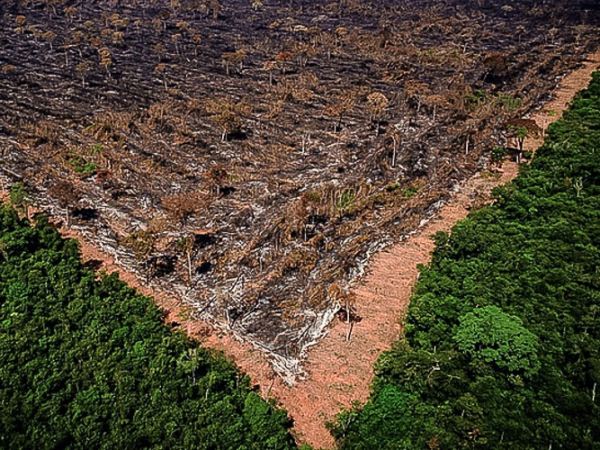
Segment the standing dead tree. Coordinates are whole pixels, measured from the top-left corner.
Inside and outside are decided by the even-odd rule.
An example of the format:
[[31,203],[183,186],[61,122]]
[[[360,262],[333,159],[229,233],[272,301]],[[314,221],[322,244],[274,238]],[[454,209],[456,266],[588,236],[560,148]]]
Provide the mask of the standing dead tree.
[[343,288],[336,284],[332,284],[327,291],[327,296],[340,305],[338,313],[339,317],[344,320],[348,326],[348,330],[346,334],[346,341],[350,341],[354,325],[356,322],[360,322],[361,318],[355,313],[356,295]]
[[356,92],[348,90],[343,92],[336,97],[335,102],[329,105],[323,110],[323,114],[335,120],[333,130],[336,134],[342,127],[344,118],[350,114],[355,108],[357,101],[357,96]]
[[90,72],[91,68],[91,64],[87,61],[83,61],[79,63],[78,63],[75,69],[77,75],[81,78],[82,86],[84,89],[85,87],[85,80],[88,73]]
[[285,75],[286,73],[287,68],[289,64],[292,60],[293,58],[291,53],[286,51],[283,51],[276,55],[275,60],[277,63],[281,71],[281,73]]
[[248,116],[251,110],[250,106],[244,102],[235,102],[229,99],[216,99],[207,101],[205,105],[206,111],[213,123],[221,129],[221,141],[226,143],[228,135],[242,132],[243,119]]
[[402,142],[402,138],[401,127],[397,127],[395,126],[386,133],[385,137],[390,141],[392,146],[391,167],[395,169],[398,151],[398,150]]
[[483,78],[490,81],[499,80],[505,77],[509,74],[508,58],[507,58],[506,54],[498,52],[492,52],[485,56],[482,63],[486,70]]
[[373,92],[367,96],[367,106],[369,113],[369,119],[372,124],[375,124],[376,135],[379,136],[381,129],[381,123],[383,120],[386,111],[389,105],[389,101],[385,95],[381,93],[377,92]]
[[48,193],[58,201],[60,207],[66,211],[66,226],[70,226],[70,210],[81,198],[81,192],[70,182],[61,180],[57,182],[52,186],[49,189]]
[[113,63],[113,59],[112,54],[109,48],[105,47],[101,47],[98,51],[100,59],[100,66],[104,67],[109,77],[111,76],[110,68],[112,67]]
[[273,70],[277,68],[277,62],[275,61],[266,61],[263,66],[263,70],[267,71],[269,74],[269,85],[272,86],[273,84]]
[[406,96],[407,101],[412,102],[416,107],[416,111],[418,115],[424,102],[424,99],[430,94],[430,90],[429,86],[425,83],[421,82],[417,80],[409,80],[405,82]]
[[230,76],[232,67],[234,68],[237,74],[242,74],[243,68],[243,62],[247,55],[246,51],[242,50],[238,50],[234,52],[227,52],[223,53],[222,58],[223,67],[225,68],[226,74],[228,76]]
[[185,236],[179,239],[176,244],[178,250],[185,255],[187,266],[188,280],[190,284],[193,282],[193,255],[195,248],[195,238],[192,234],[191,236]]
[[217,164],[205,172],[205,178],[207,186],[210,191],[218,194],[223,184],[228,178],[229,174],[223,165]]

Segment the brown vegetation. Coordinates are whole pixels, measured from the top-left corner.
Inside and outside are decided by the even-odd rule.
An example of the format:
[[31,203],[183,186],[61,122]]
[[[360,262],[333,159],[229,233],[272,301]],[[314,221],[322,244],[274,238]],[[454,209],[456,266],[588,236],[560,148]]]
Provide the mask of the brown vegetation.
[[[70,211],[60,183],[71,183],[82,194],[69,206],[93,210],[93,214],[74,215],[71,222],[81,233],[151,285],[177,292],[198,315],[248,341],[270,354],[279,372],[293,379],[301,370],[299,363],[307,347],[322,337],[335,314],[347,306],[330,289],[334,284],[344,290],[373,252],[417,228],[423,219],[433,216],[455,186],[486,165],[492,148],[510,143],[506,123],[538,104],[561,75],[581,62],[582,56],[599,37],[592,17],[572,2],[521,2],[510,9],[497,9],[490,0],[464,6],[460,1],[381,4],[367,1],[321,2],[295,1],[285,6],[241,1],[116,2],[100,1],[73,6],[61,1],[0,1],[0,64],[2,68],[0,134],[3,162],[0,173],[9,180],[26,178],[41,207],[62,218]],[[150,226],[165,220],[163,228]]]

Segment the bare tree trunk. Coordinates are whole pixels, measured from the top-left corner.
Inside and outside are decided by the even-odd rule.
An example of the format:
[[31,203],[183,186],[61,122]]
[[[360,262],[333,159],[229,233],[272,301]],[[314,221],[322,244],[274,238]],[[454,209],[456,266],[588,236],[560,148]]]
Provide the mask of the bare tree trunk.
[[396,159],[397,143],[396,139],[393,135],[392,137],[393,143],[393,150],[391,167],[394,168],[395,166]]
[[231,322],[229,313],[228,308],[225,308],[226,317],[227,323],[227,329],[231,330]]
[[187,251],[189,252],[186,252],[188,267],[188,273],[190,282],[192,282],[192,265],[191,256],[191,252]]
[[519,150],[517,156],[517,163],[520,164],[521,162],[524,144],[524,140],[522,139],[518,139],[517,141]]
[[265,398],[268,399],[274,385],[275,381],[275,377],[273,377],[269,387],[266,395]]
[[307,141],[310,137],[306,132],[303,136],[302,145],[302,154],[305,155],[306,153],[306,147]]
[[212,380],[209,375],[209,383],[205,392],[205,400],[209,399],[208,398],[209,393],[210,391],[211,385],[212,384],[211,382]]
[[349,328],[346,337],[346,341],[350,340],[354,324],[354,321],[351,320],[350,309],[350,303],[348,299],[346,299],[345,303],[346,319],[346,323],[349,324]]
[[350,324],[347,335],[346,336],[346,341],[350,341],[352,331],[353,329],[354,323],[353,320]]
[[349,323],[350,321],[350,307],[349,302],[346,298],[345,306],[346,314],[346,322]]

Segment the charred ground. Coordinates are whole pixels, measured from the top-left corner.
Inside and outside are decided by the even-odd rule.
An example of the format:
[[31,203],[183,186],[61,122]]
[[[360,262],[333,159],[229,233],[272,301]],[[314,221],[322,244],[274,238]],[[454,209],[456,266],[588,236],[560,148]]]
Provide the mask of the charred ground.
[[540,104],[559,78],[576,66],[598,40],[598,11],[577,2],[415,1],[366,2],[349,0],[337,2],[209,1],[123,2],[0,1],[0,142],[2,153],[1,176],[10,182],[24,181],[38,205],[59,217],[150,283],[179,293],[197,314],[266,350],[281,374],[295,375],[304,348],[319,339],[340,307],[352,303],[345,290],[371,253],[416,229],[423,219],[432,216],[458,184],[484,168],[494,147],[512,145],[509,123]]

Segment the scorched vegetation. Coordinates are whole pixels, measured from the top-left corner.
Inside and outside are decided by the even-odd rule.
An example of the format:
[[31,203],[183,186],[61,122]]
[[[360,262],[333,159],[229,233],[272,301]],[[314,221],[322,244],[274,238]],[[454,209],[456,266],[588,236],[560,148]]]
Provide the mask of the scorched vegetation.
[[522,140],[541,130],[513,121],[541,102],[560,76],[575,66],[598,39],[598,12],[576,1],[438,1],[178,0],[136,1],[0,0],[0,117],[1,175],[9,182],[21,181],[36,204],[75,229],[149,283],[178,293],[202,317],[245,338],[271,355],[280,373],[295,376],[304,348],[317,340],[346,299],[348,282],[358,275],[368,255],[418,227],[422,220],[434,214],[460,182],[485,167],[494,148],[512,146],[520,159]]

